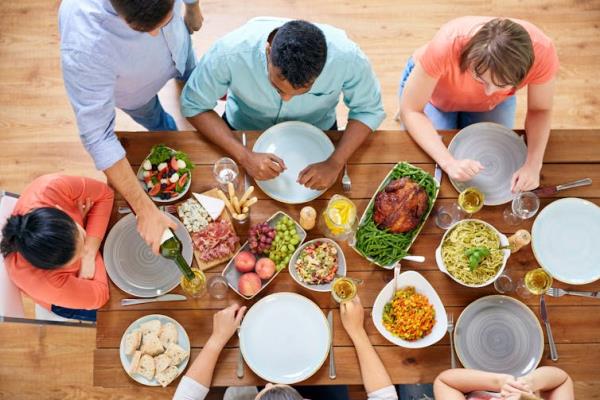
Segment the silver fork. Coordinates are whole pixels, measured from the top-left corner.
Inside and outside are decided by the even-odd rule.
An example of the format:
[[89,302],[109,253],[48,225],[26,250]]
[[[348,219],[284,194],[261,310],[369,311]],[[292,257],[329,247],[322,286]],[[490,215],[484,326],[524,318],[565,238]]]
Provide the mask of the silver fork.
[[551,287],[546,292],[546,294],[552,297],[561,297],[565,295],[571,295],[585,297],[600,298],[600,292],[586,291],[575,291],[565,290],[561,288],[557,288]]
[[[170,214],[176,214],[177,212],[177,206],[175,205],[162,205],[157,207],[159,210]],[[118,213],[121,214],[128,214],[132,212],[131,208],[127,206],[119,206],[118,209]]]
[[455,351],[454,353],[453,335],[454,325],[453,318],[453,314],[449,314],[448,319],[448,326],[447,330],[449,335],[450,344],[451,356],[451,368],[456,368]]
[[344,192],[350,192],[351,190],[351,180],[348,174],[347,165],[347,163],[344,168],[344,173],[342,179],[342,185]]

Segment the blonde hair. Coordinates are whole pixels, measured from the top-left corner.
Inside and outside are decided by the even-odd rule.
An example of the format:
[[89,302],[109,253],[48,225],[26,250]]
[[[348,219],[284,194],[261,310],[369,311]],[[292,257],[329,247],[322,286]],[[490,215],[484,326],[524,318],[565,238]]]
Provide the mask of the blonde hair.
[[257,399],[262,400],[303,400],[303,397],[299,394],[297,390],[292,387],[288,385],[274,385],[267,389],[258,396],[257,395]]
[[460,55],[460,67],[462,72],[472,69],[476,75],[481,76],[489,69],[492,81],[496,86],[511,86],[516,87],[523,81],[535,61],[533,46],[530,35],[523,26],[508,19],[496,18],[483,25],[472,37],[463,48]]

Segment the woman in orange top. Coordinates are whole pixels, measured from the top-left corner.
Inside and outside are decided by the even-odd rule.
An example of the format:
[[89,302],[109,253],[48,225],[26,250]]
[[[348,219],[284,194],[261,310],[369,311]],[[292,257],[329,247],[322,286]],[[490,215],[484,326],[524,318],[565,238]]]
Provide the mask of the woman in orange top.
[[557,55],[553,43],[539,28],[523,20],[469,16],[453,20],[444,25],[429,43],[415,52],[407,64],[400,86],[400,117],[413,138],[445,171],[454,180],[469,181],[484,168],[478,161],[466,159],[458,160],[451,155],[437,134],[436,129],[459,129],[476,122],[498,122],[512,129],[514,123],[516,102],[514,93],[527,85],[527,114],[525,124],[528,146],[527,162],[512,176],[511,188],[513,192],[530,190],[539,186],[539,176],[550,131],[551,112],[553,103],[555,76],[559,66]]
[[19,199],[12,214],[3,228],[0,250],[5,258],[6,269],[12,281],[37,303],[64,317],[88,320],[95,320],[95,311],[86,313],[82,310],[97,310],[109,299],[107,276],[102,258],[98,250],[106,231],[113,203],[114,193],[106,184],[89,178],[65,176],[53,174],[39,177],[27,187]]

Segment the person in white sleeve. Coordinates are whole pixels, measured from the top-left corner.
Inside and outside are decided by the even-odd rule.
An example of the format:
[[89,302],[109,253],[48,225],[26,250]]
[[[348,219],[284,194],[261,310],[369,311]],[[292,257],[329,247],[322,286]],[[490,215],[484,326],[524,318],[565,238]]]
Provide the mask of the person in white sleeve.
[[[234,304],[215,314],[213,318],[213,332],[206,344],[181,381],[174,396],[174,400],[203,400],[208,394],[215,366],[218,360],[219,355],[225,345],[236,331],[247,308]],[[368,395],[368,400],[398,400],[398,396],[390,377],[378,355],[370,342],[364,327],[364,310],[357,296],[353,301],[341,304],[340,309],[341,321],[356,349],[363,382]],[[255,400],[302,400],[305,398],[292,386],[268,383],[265,388],[256,395]]]

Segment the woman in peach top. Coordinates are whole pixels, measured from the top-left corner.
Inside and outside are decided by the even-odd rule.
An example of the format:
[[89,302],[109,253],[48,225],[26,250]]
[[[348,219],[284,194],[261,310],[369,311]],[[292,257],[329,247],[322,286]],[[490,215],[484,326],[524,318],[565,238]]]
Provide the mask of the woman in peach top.
[[451,400],[465,400],[465,395],[467,400],[492,400],[496,399],[511,400],[574,400],[573,382],[567,373],[557,367],[540,367],[529,374],[519,378],[515,378],[509,375],[468,369],[453,369],[442,372],[436,379],[434,383],[434,394],[436,399]]
[[99,248],[106,231],[113,203],[113,191],[104,183],[88,178],[52,174],[39,177],[27,187],[19,199],[12,214],[3,228],[0,249],[5,259],[6,268],[11,280],[37,303],[63,317],[95,321],[95,310],[99,308],[108,300],[109,294],[106,272]]
[[484,168],[478,161],[467,159],[454,159],[437,134],[436,129],[459,129],[477,122],[496,122],[512,128],[514,123],[516,102],[514,95],[517,90],[527,87],[527,112],[525,124],[528,147],[527,161],[512,177],[511,188],[513,192],[531,190],[539,185],[539,176],[550,131],[551,112],[553,103],[555,77],[559,66],[557,55],[553,43],[539,28],[524,20],[468,16],[453,20],[444,25],[429,43],[415,52],[407,64],[400,86],[400,118],[413,138],[445,171],[454,180],[469,181]]

